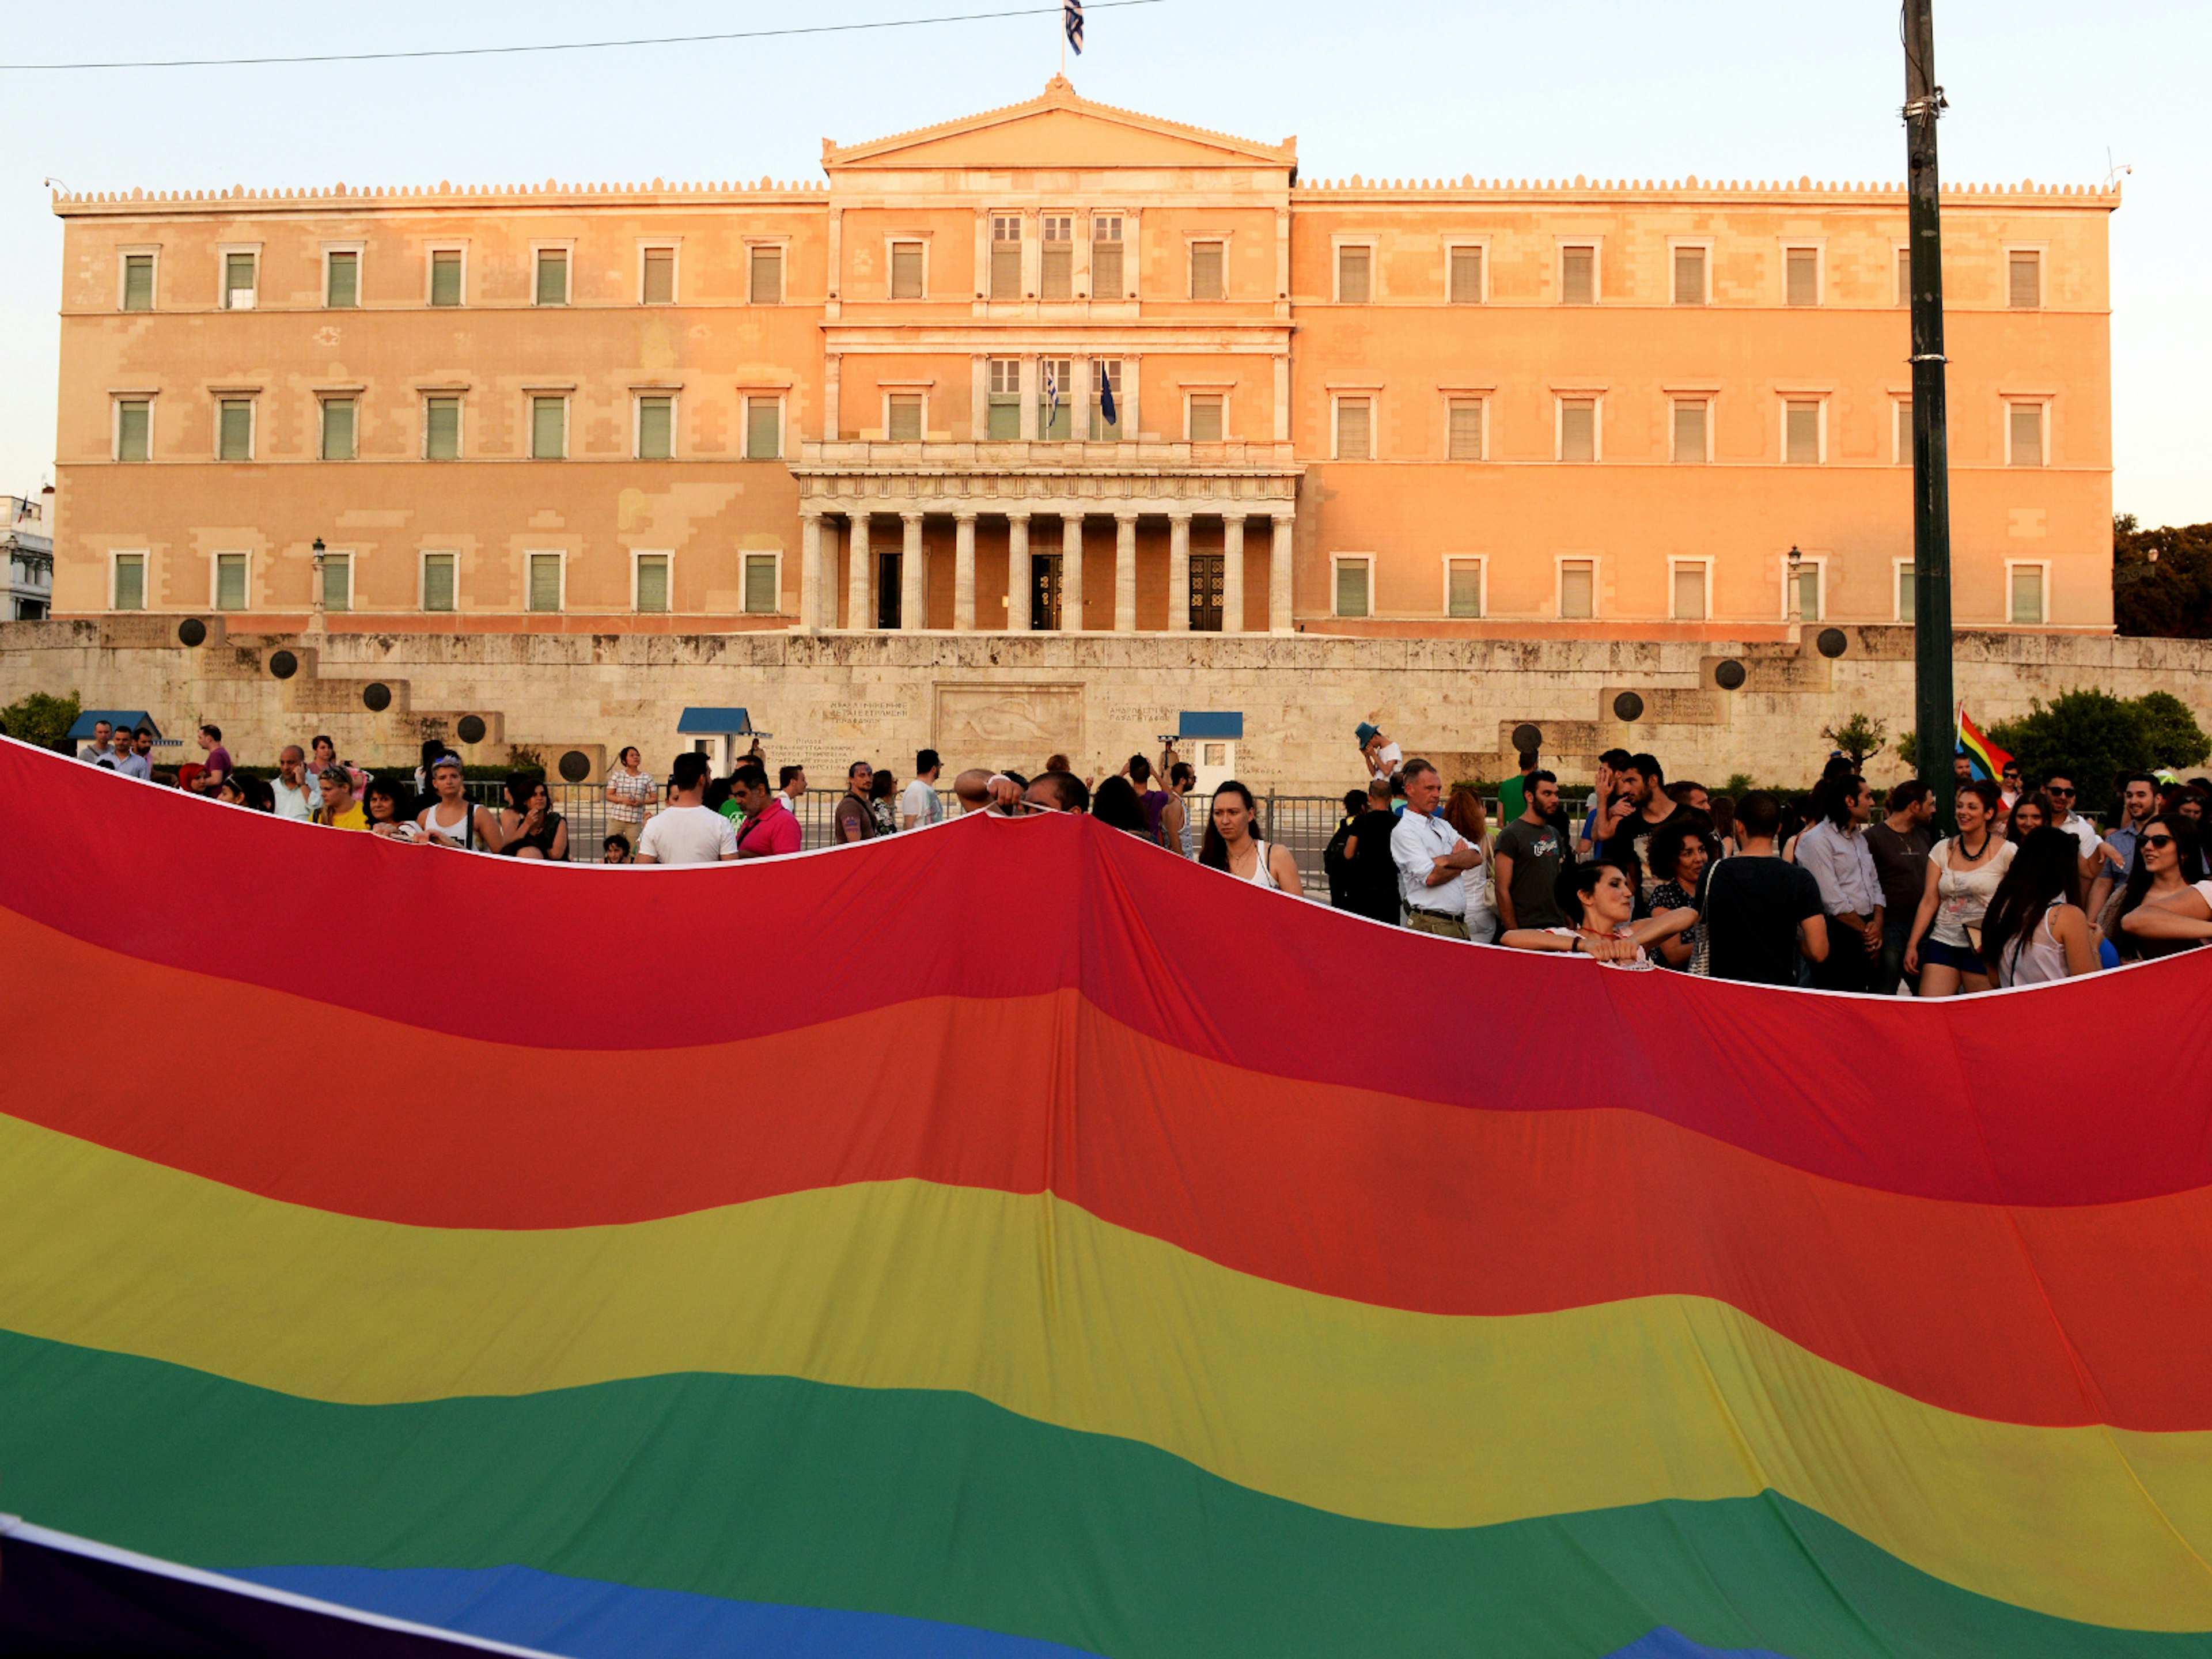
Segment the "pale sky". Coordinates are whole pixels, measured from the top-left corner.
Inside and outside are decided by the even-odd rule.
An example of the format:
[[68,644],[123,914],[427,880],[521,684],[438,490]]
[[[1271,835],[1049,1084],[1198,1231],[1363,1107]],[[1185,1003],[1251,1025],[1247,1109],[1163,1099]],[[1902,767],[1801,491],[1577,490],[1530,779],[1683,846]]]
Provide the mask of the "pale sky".
[[[0,492],[33,492],[52,475],[61,237],[41,178],[82,191],[265,185],[818,176],[819,139],[856,142],[1033,96],[1058,66],[1056,20],[1040,15],[799,39],[429,62],[0,75]],[[1297,134],[1304,176],[1698,176],[1899,180],[1903,175],[1902,70],[1893,4],[1595,0],[1571,9],[1499,0],[1164,0],[1089,14],[1089,52],[1068,72],[1085,96],[1268,142]],[[1936,0],[1937,65],[1952,107],[1941,132],[1947,180],[2099,183],[2111,163],[2134,167],[2112,228],[2116,507],[2151,524],[2212,521],[2212,474],[2201,459],[2212,428],[2212,132],[2203,118],[2203,72],[2212,58],[2212,7],[2201,0],[2130,0],[2102,8],[2046,0]],[[821,0],[805,8],[750,0],[672,0],[642,8],[540,0],[528,5],[396,0],[331,12],[269,0],[86,5],[73,11],[9,0],[6,62],[285,54],[554,41],[915,17],[1017,7],[1023,0]]]

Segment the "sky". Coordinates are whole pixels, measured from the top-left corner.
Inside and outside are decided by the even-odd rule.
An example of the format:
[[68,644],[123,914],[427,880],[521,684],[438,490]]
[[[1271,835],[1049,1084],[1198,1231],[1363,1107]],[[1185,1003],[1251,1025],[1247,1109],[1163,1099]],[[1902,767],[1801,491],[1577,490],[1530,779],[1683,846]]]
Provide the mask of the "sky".
[[[534,43],[920,18],[1020,7],[1030,0],[666,1],[642,9],[546,0],[521,4],[400,0],[334,10],[259,0],[185,6],[129,0],[63,10],[9,0],[0,113],[0,493],[32,493],[52,477],[61,239],[44,178],[81,190],[674,178],[817,178],[821,137],[853,143],[1032,97],[1059,65],[1057,18],[1046,15],[761,40],[427,61],[155,70],[27,71],[9,66],[69,60],[283,55]],[[1573,176],[1902,179],[1902,67],[1895,7],[1854,1],[1589,0],[1572,9],[1504,0],[1167,0],[1107,9],[1092,0],[1086,53],[1067,72],[1085,96],[1263,141],[1297,134],[1303,176]],[[2212,7],[2201,0],[2130,0],[2106,8],[2040,0],[1936,0],[1937,73],[1952,106],[1940,132],[1946,180],[2100,183],[2112,166],[2131,167],[2112,227],[2115,508],[2150,524],[2212,521],[2212,125],[2201,119],[2203,66],[2212,58]]]

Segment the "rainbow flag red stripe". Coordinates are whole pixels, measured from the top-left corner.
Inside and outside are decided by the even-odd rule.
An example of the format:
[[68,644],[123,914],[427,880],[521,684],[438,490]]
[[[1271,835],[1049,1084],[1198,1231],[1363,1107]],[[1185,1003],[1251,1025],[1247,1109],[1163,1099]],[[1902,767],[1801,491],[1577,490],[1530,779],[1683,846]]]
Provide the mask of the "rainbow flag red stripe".
[[1996,745],[1968,719],[1964,706],[1959,708],[1956,752],[1967,757],[1972,777],[1994,782],[2001,780],[2004,768],[2014,757]]
[[[562,1654],[1097,1655],[1168,1659],[1471,1650],[1510,1655],[2212,1655],[2212,1091],[2166,1089],[2137,1111],[1998,1082],[2075,1031],[2160,1046],[2182,1076],[2212,1075],[2212,960],[2188,957],[2053,988],[1926,1005],[1773,991],[1452,945],[1269,896],[1079,818],[969,819],[884,844],[704,871],[538,866],[400,847],[205,804],[12,745],[0,746],[0,949],[17,969],[0,1022],[11,1081],[0,1116],[0,1474],[10,1508],[47,1527],[375,1611]],[[131,1011],[134,1042],[88,1046],[74,1011]]]

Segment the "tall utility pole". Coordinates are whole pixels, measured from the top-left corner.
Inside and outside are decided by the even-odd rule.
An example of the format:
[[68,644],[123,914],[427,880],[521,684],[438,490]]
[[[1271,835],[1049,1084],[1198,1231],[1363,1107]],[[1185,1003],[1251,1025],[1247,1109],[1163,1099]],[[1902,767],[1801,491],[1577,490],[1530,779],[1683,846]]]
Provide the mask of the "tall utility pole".
[[1950,551],[1937,126],[1945,102],[1934,70],[1931,0],[1903,0],[1903,29],[1906,76],[1907,177],[1912,391],[1916,647],[1916,708],[1918,774],[1936,793],[1938,828],[1950,823],[1954,791],[1954,745],[1942,742],[1945,734],[1955,735],[1952,658]]

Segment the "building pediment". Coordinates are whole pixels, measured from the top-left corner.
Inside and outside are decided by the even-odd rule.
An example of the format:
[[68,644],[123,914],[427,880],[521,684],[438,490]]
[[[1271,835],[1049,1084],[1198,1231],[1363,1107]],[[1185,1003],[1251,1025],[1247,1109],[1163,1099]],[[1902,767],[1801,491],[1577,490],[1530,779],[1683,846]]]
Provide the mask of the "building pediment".
[[1075,168],[1122,167],[1243,167],[1296,165],[1296,138],[1268,145],[1083,100],[1064,77],[1056,76],[1040,96],[1026,102],[869,142],[842,146],[825,137],[822,165],[830,172],[854,167]]

